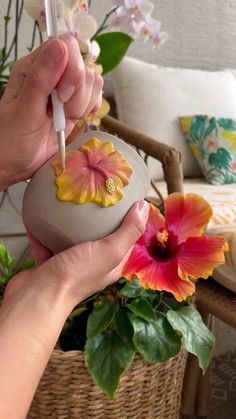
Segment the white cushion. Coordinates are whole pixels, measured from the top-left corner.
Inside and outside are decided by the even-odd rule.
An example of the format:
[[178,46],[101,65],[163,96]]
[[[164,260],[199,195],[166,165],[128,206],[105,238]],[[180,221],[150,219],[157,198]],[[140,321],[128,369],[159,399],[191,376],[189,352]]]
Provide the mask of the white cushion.
[[[146,63],[130,57],[126,57],[111,75],[114,88],[118,115],[119,119],[136,129],[158,140],[178,149],[182,155],[184,176],[196,176],[202,173],[188,145],[181,132],[179,124],[178,117],[182,115],[205,114],[219,117],[236,118],[236,80],[232,73],[226,70],[214,72],[195,70],[166,68]],[[150,164],[152,179],[163,179],[162,167],[153,160]]]

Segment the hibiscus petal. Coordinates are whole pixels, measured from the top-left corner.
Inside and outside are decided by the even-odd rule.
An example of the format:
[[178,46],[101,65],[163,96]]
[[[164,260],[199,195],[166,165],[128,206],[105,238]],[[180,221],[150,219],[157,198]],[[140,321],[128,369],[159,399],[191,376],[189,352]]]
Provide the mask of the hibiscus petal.
[[133,249],[130,256],[123,269],[123,271],[122,275],[128,279],[133,280],[136,275],[136,273],[148,265],[153,262],[153,260],[149,255],[145,246],[140,246],[137,242]]
[[139,271],[136,274],[140,282],[145,288],[149,288],[160,291],[166,291],[172,293],[175,297],[177,301],[182,301],[193,294],[195,290],[195,284],[189,280],[183,280],[179,277],[178,272],[178,264],[176,259],[173,259],[167,262],[158,262],[154,261]]
[[111,153],[105,158],[101,161],[100,165],[105,171],[109,177],[112,177],[117,176],[121,179],[123,184],[126,185],[129,183],[129,178],[133,172],[132,168],[129,164],[124,158],[121,153],[117,151],[114,151]]
[[175,193],[170,195],[169,195],[165,201],[165,212],[166,222],[167,228],[175,234],[177,238],[179,244],[183,242],[190,237],[199,236],[202,234],[212,215],[212,210],[209,204],[200,195],[194,194],[189,193],[184,195],[180,193]]
[[153,238],[161,228],[165,228],[165,219],[163,215],[162,215],[157,207],[152,204],[150,204],[150,206],[149,217],[147,222],[145,231],[141,238],[139,240],[140,245],[142,243],[147,245],[145,246],[149,246],[151,241]]
[[109,156],[109,154],[113,152],[114,150],[113,146],[111,142],[102,142],[98,139],[94,137],[88,141],[80,147],[80,151],[84,153],[85,154],[90,165],[95,165],[102,160]]
[[200,278],[208,278],[212,273],[215,267],[225,262],[224,251],[228,250],[228,246],[223,237],[216,236],[214,237],[205,236],[201,237],[193,237],[189,238],[186,242],[181,245],[180,253],[178,255],[179,275],[185,280],[188,275],[195,279]]

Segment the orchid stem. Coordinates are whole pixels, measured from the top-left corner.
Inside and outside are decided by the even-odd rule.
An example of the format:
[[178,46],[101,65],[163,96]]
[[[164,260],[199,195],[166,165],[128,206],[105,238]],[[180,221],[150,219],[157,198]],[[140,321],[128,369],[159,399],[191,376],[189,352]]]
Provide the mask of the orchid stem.
[[105,29],[107,28],[107,24],[106,26],[107,21],[109,18],[116,10],[119,6],[114,7],[109,13],[106,14],[106,15],[100,26],[94,35],[94,37],[95,37]]
[[9,0],[8,5],[7,12],[5,17],[4,32],[4,43],[3,52],[4,58],[6,53],[8,41],[8,25],[10,17],[10,13],[12,4],[12,0]]
[[32,52],[33,49],[35,44],[36,31],[37,27],[37,21],[35,21],[34,24],[33,28],[32,37],[31,46],[28,48],[29,52]]
[[[10,55],[17,39],[17,34],[15,33],[14,37],[7,53],[5,57],[4,58],[4,63],[6,62]],[[17,19],[16,28],[16,32],[18,32],[20,22],[23,10],[24,0],[22,0],[20,7],[20,9]]]

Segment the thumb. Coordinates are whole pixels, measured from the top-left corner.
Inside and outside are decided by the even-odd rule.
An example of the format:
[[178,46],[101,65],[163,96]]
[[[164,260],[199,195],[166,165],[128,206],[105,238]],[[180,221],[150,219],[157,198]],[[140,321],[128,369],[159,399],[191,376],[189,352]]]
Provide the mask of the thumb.
[[35,116],[44,115],[47,108],[48,98],[52,91],[58,83],[66,67],[68,58],[68,53],[66,45],[61,39],[52,39],[47,42],[38,50],[34,60],[31,63],[29,68],[20,94],[21,100],[27,103],[27,107],[30,111],[35,113]]
[[106,255],[106,263],[111,265],[108,269],[112,269],[120,264],[120,263],[128,253],[135,243],[140,237],[144,233],[149,214],[149,204],[145,201],[138,201],[131,209],[122,224],[115,232],[101,240],[102,250],[103,254]]
[[36,265],[39,265],[43,263],[51,257],[52,257],[52,254],[50,250],[48,249],[37,240],[30,231],[30,230],[26,228],[31,250],[32,255],[36,263]]

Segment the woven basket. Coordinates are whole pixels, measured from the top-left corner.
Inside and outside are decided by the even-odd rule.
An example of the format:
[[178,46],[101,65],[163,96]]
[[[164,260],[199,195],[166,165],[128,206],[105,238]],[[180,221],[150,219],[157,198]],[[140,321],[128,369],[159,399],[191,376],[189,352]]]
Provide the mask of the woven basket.
[[28,415],[28,419],[36,418],[41,419],[87,419],[91,418],[102,419],[179,419],[179,414],[183,377],[186,357],[183,350],[174,358],[165,363],[155,364],[148,364],[140,357],[136,355],[132,364],[122,377],[119,390],[114,400],[110,399],[100,391],[98,387],[94,384],[85,367],[82,352],[78,351],[63,352],[55,349],[41,380]]

